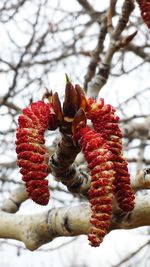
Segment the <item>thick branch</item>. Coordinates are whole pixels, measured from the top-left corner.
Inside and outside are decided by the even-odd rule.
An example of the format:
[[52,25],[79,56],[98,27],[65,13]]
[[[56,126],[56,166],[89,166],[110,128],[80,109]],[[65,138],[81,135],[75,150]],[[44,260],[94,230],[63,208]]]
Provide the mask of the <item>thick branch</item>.
[[79,168],[74,164],[73,163],[76,157],[79,152],[80,151],[78,147],[74,145],[72,140],[69,136],[63,135],[63,136],[59,143],[55,152],[52,156],[49,163],[52,173],[56,179],[56,180],[60,181],[65,185],[66,185],[69,191],[76,193],[76,192],[81,193],[85,193],[89,187],[90,181],[89,176],[86,174]]
[[87,204],[83,204],[77,207],[72,207],[52,209],[46,212],[32,215],[27,215],[9,214],[2,211],[0,213],[0,238],[6,238],[15,239],[21,241],[25,244],[28,249],[33,250],[37,249],[38,247],[51,241],[56,237],[61,236],[74,236],[82,234],[87,234],[89,226],[89,222],[90,210]]
[[[25,244],[28,249],[33,250],[37,249],[38,247],[51,241],[56,237],[61,236],[75,236],[83,234],[87,235],[90,225],[89,221],[90,217],[90,209],[89,205],[84,203],[79,206],[73,207],[68,207],[52,209],[46,212],[32,215],[27,215],[9,214],[2,211],[0,213],[0,238],[6,238],[15,239],[21,241]],[[135,209],[131,213],[125,214],[117,210],[113,215],[112,222],[110,230],[117,229],[129,229],[138,227],[143,226],[150,225],[150,194],[145,196],[137,196],[136,201]]]
[[135,207],[133,211],[131,213],[125,214],[119,211],[116,211],[114,217],[113,215],[112,221],[111,230],[116,229],[131,229],[136,228],[142,226],[146,226],[150,225],[150,195],[145,195],[147,196],[137,196],[136,198]]
[[[16,190],[12,191],[8,198],[5,200],[4,201],[1,208],[2,210],[10,213],[14,213],[18,211],[20,206],[24,201],[28,199],[28,195],[26,191],[25,186],[21,185],[23,186],[18,187]],[[131,185],[135,192],[139,190],[148,189],[150,189],[150,169],[148,168],[145,169],[140,171],[136,176],[131,179]],[[85,189],[80,191],[82,191],[82,193],[86,194],[89,188],[90,180],[90,176],[87,175],[87,183],[84,182],[80,188],[80,189],[84,189],[83,188]],[[50,188],[50,190],[54,190],[54,188]],[[69,176],[68,179],[69,181]],[[62,180],[64,179],[63,177]]]

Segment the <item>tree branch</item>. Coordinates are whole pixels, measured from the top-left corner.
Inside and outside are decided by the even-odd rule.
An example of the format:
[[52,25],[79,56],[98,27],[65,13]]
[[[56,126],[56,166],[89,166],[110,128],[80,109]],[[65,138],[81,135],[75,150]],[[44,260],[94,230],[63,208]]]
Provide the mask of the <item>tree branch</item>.
[[[109,28],[110,40],[109,46],[105,55],[102,61],[101,62],[97,75],[96,74],[94,78],[88,85],[88,92],[93,92],[92,95],[93,97],[97,97],[98,94],[100,90],[105,84],[107,81],[109,75],[112,59],[116,51],[122,47],[123,41],[123,40],[120,39],[122,31],[124,30],[128,22],[130,16],[134,8],[134,1],[132,0],[125,0],[122,7],[122,11],[115,29],[108,24]],[[127,45],[127,44],[128,43],[124,42],[124,46]],[[108,16],[108,21],[109,23],[110,19]]]
[[0,230],[0,238],[6,238],[15,239],[23,242],[28,249],[33,250],[37,249],[38,247],[51,241],[56,237],[61,236],[74,236],[82,234],[87,234],[89,226],[89,222],[90,210],[87,204],[81,204],[80,206],[71,208],[69,207],[52,209],[46,212],[32,215],[27,215],[9,214],[5,212],[1,211],[0,214],[1,221]]
[[142,170],[136,175],[136,177],[131,179],[131,183],[134,190],[135,191],[141,190],[144,189],[150,189],[150,168],[146,168]]
[[[21,204],[28,199],[28,195],[26,191],[25,186],[22,185],[13,191],[11,193],[7,199],[3,202],[1,209],[2,210],[9,213],[16,213],[19,209]],[[150,169],[148,168],[146,168],[142,170],[134,177],[132,177],[131,182],[132,188],[133,188],[135,192],[139,190],[148,189],[150,189]],[[88,179],[87,178],[87,183],[85,183],[85,180],[81,187],[77,187],[76,190],[78,189],[79,190],[86,195],[89,188],[90,180],[90,176],[87,175]],[[61,178],[63,181],[66,179],[61,177]],[[67,179],[69,180],[70,178],[68,175]],[[50,188],[50,190],[54,190],[54,188]],[[74,178],[74,183],[76,180],[74,176]],[[83,189],[84,187],[84,191]]]
[[93,21],[98,21],[96,22],[101,23],[102,19],[103,19],[103,15],[105,12],[106,11],[102,12],[99,12],[94,9],[93,8],[91,4],[86,0],[77,0],[77,1],[83,8],[86,12],[91,18]]
[[86,193],[89,187],[90,183],[90,177],[79,168],[73,163],[77,155],[80,151],[78,147],[74,145],[72,140],[69,136],[65,135],[63,135],[60,141],[57,146],[57,148],[55,152],[52,156],[49,163],[52,173],[56,179],[57,181],[61,181],[63,184],[67,186],[68,190],[74,193]]
[[[90,217],[90,208],[88,204],[83,203],[78,206],[74,207],[70,207],[56,208],[45,212],[32,215],[27,215],[9,214],[5,212],[1,211],[0,214],[0,238],[4,238],[15,239],[23,242],[28,249],[33,250],[37,249],[38,247],[51,241],[55,238],[59,236],[75,236],[83,234],[87,235],[90,225],[89,221]],[[136,196],[136,204],[134,210],[130,213],[126,214],[119,210],[115,210],[112,218],[112,222],[111,226],[110,231],[114,229],[130,229],[142,226],[150,225],[150,195],[144,196]]]
[[[104,42],[107,32],[107,19],[108,18],[104,17],[101,24],[100,30],[96,47],[92,54],[91,58],[86,75],[85,76],[84,88],[86,92],[88,84],[94,76],[95,74],[96,68],[100,60],[100,58],[99,56],[102,51],[104,46]],[[92,96],[92,92],[87,92],[91,95],[89,96]]]
[[150,116],[147,116],[144,121],[140,123],[132,122],[128,124],[126,124],[124,125],[122,130],[123,134],[123,137],[134,138],[138,138],[140,136],[147,137],[149,132],[150,126]]
[[26,191],[24,186],[23,185],[19,187],[16,190],[12,191],[8,198],[5,200],[4,201],[1,208],[3,211],[11,213],[14,213],[18,211],[20,206],[24,201],[28,199],[28,195]]
[[122,260],[117,264],[116,264],[111,267],[119,267],[123,264],[127,262],[136,255],[144,248],[148,245],[150,244],[150,241],[149,240],[147,241],[143,244],[137,249],[135,249],[137,250],[128,255]]

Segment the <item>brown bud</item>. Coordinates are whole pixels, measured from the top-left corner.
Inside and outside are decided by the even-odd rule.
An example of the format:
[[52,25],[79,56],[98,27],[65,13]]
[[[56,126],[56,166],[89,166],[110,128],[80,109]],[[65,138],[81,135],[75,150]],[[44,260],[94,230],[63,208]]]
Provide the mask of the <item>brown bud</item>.
[[86,116],[84,111],[81,107],[76,114],[72,123],[72,133],[75,134],[81,127],[85,127],[86,125]]
[[78,109],[81,108],[85,110],[87,105],[87,102],[84,90],[82,89],[80,85],[76,84],[75,87],[76,93],[77,91],[78,101]]
[[62,113],[61,104],[57,93],[56,91],[52,97],[52,99],[53,107],[57,117],[57,120],[60,124],[62,121]]
[[66,76],[66,80],[65,97],[63,107],[64,116],[67,117],[72,118],[74,117],[78,107],[78,100],[77,93],[74,87],[70,81],[67,75]]
[[137,33],[137,31],[136,31],[131,34],[125,37],[120,40],[116,47],[118,49],[123,48],[131,42],[136,35]]

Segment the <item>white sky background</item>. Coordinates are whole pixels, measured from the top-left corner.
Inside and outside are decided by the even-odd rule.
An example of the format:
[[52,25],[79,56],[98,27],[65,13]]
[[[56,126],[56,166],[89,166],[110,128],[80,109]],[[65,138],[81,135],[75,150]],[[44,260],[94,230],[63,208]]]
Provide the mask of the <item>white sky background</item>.
[[[137,247],[144,242],[148,238],[140,232],[138,235],[136,230],[131,231],[114,231],[107,236],[99,248],[91,248],[88,244],[87,237],[80,237],[79,241],[65,247],[60,248],[55,251],[51,251],[51,248],[57,247],[59,245],[63,242],[69,240],[69,238],[58,238],[49,244],[42,247],[50,250],[46,252],[39,252],[37,251],[33,252],[22,250],[19,258],[16,254],[16,249],[10,246],[2,245],[0,252],[0,267],[35,267],[48,267],[59,267],[63,266],[68,267],[74,262],[79,265],[83,263],[93,267],[109,267],[118,262],[119,258],[123,258],[130,252],[135,251]],[[105,97],[106,101],[116,106],[118,103],[123,101],[131,96],[136,92],[150,85],[150,76],[147,74],[147,80],[145,80],[145,73],[149,73],[149,66],[146,64],[144,72],[139,72],[137,77],[137,71],[134,75],[133,71],[131,75],[125,75],[120,78],[110,79],[101,92],[100,97]],[[57,73],[51,73],[49,80],[49,84],[45,85],[57,91],[59,89],[59,94],[63,95],[63,91],[59,88],[64,88],[65,82],[65,72],[68,72],[68,66],[66,66],[67,71],[59,69]],[[39,211],[38,205],[30,202],[30,206],[25,203],[20,212],[26,213]],[[6,30],[1,23],[0,25],[0,36],[3,36],[0,46],[1,49],[8,45]],[[0,83],[1,85],[0,96],[7,94],[8,82],[5,76],[0,76]],[[75,1],[63,1],[63,8],[69,10],[74,10],[79,8]],[[108,6],[109,1],[107,0],[103,1],[95,0],[89,2],[94,4],[98,11],[100,6],[101,11],[106,6]],[[13,32],[16,41],[20,44],[26,40],[20,38],[17,30],[13,25],[9,25],[9,31]],[[132,115],[138,113],[138,107],[133,110],[133,106],[128,106],[128,115]],[[9,123],[9,119],[3,118],[5,119],[1,119],[0,128],[5,129],[7,123]],[[83,70],[85,64],[76,67],[78,68],[78,73],[80,73],[80,66]],[[129,57],[129,66],[134,66],[135,62],[131,62]],[[137,43],[141,38],[137,35],[136,39]],[[149,112],[148,107],[145,106],[145,112]],[[79,82],[73,77],[73,78],[73,83]],[[54,0],[50,3],[55,5],[56,1]],[[32,13],[30,9],[24,11],[27,12]],[[17,100],[20,106],[20,98]],[[23,99],[21,105],[24,106]],[[5,156],[2,160],[6,161]],[[49,207],[41,208],[43,210]],[[63,37],[67,39],[67,36]],[[92,49],[96,46],[90,48]]]

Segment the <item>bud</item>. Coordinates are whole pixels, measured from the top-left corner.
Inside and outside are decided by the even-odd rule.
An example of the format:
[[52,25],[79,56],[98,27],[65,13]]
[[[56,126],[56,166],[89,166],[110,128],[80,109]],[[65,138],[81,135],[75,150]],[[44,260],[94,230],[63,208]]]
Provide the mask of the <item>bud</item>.
[[72,125],[72,133],[75,134],[76,134],[77,131],[81,128],[86,126],[86,116],[84,110],[80,108],[76,114],[73,120]]
[[63,112],[65,117],[72,118],[74,117],[78,108],[78,100],[77,93],[74,87],[70,81],[66,73],[66,82],[65,93],[65,97],[63,107]]
[[84,90],[80,87],[81,86],[77,84],[76,86],[75,84],[75,89],[77,93],[78,99],[78,108],[81,108],[85,110],[87,105],[87,102]]

